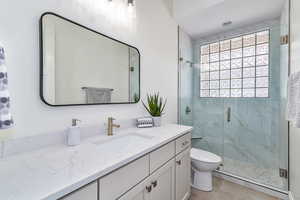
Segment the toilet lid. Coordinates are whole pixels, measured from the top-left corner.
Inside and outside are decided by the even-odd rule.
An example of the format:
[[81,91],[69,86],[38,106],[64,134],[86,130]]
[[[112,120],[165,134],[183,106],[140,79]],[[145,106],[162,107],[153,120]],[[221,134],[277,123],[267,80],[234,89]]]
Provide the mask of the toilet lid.
[[202,161],[200,162],[213,163],[220,163],[222,162],[222,158],[217,155],[214,154],[200,149],[192,148],[191,151],[191,158],[195,160]]

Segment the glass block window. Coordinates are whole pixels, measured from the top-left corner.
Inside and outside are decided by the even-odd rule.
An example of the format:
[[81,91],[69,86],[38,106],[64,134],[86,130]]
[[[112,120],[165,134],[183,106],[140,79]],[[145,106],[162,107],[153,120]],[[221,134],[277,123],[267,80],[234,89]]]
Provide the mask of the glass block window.
[[201,62],[200,69],[200,97],[222,97],[226,98],[231,97],[258,97],[269,97],[269,30],[259,32],[245,35],[201,46],[200,57]]

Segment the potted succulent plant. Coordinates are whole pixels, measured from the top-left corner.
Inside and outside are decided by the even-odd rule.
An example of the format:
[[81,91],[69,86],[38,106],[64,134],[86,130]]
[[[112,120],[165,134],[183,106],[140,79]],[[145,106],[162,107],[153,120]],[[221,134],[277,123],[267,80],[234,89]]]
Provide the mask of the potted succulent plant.
[[161,126],[161,118],[167,102],[167,100],[164,101],[162,97],[159,96],[159,93],[154,93],[156,94],[151,95],[153,94],[148,95],[150,94],[147,95],[147,106],[142,100],[143,105],[152,117],[154,122],[154,126],[158,127]]

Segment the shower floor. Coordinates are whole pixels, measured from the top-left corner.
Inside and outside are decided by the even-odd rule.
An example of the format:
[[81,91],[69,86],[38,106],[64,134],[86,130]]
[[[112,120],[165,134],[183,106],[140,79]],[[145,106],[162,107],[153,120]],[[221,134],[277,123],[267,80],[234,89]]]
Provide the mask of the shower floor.
[[222,171],[227,172],[234,175],[247,178],[256,182],[262,184],[283,190],[287,190],[286,181],[286,179],[280,177],[279,175],[278,168],[277,169],[273,168],[266,168],[259,166],[246,162],[235,160],[228,158],[225,157],[223,163],[224,166],[221,169]]
[[242,200],[240,199],[247,200],[280,200],[280,199],[270,196],[261,192],[256,191],[240,185],[218,178],[214,177],[213,180],[213,184],[214,190],[211,192],[205,192],[197,190],[192,188],[191,200]]

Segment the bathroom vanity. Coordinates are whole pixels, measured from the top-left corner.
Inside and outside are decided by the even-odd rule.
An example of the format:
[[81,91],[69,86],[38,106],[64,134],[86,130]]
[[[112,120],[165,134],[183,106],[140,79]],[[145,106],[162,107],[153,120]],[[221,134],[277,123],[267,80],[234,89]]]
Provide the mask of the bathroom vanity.
[[[39,199],[86,200],[112,200],[116,199],[123,200],[187,200],[190,196],[190,173],[191,169],[190,164],[191,127],[176,125],[174,124],[156,128],[144,129],[133,128],[121,130],[113,136],[102,135],[88,138],[82,142],[79,146],[73,147],[63,146],[59,145],[6,158],[0,161],[0,175],[5,178],[0,180],[0,185],[4,186],[0,191],[0,199],[9,199],[20,200],[28,199],[32,200]],[[18,173],[13,176],[8,176],[13,172],[18,171],[16,168],[20,168]],[[25,160],[29,159],[29,161],[20,165]],[[12,168],[8,166],[16,166]]]
[[190,195],[190,145],[191,137],[190,133],[188,133],[166,144],[128,164],[120,168],[82,188],[61,199],[68,200],[78,200],[82,199],[91,200],[97,200],[99,195],[99,200],[110,200],[114,199],[127,200],[176,200],[187,200]]

